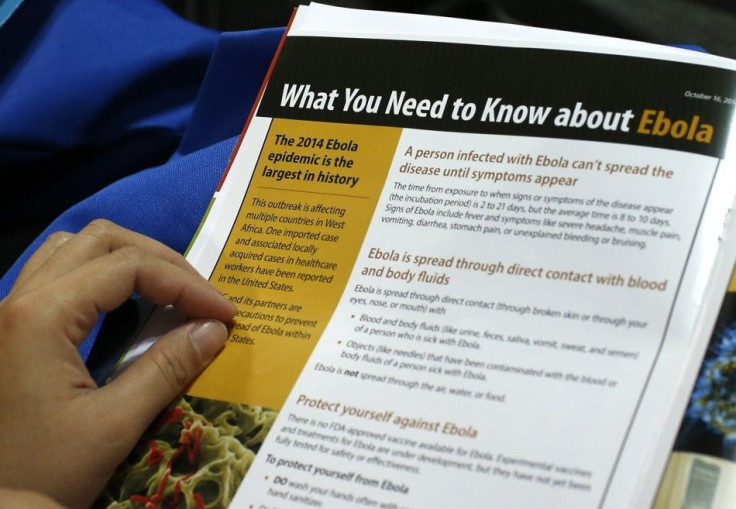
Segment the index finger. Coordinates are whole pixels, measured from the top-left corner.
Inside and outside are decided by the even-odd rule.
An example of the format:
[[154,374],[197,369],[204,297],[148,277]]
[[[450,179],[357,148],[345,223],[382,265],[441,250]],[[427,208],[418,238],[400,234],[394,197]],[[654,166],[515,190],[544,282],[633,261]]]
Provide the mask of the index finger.
[[46,258],[41,266],[37,267],[23,282],[27,289],[33,289],[41,287],[85,264],[97,258],[126,247],[134,247],[148,253],[188,272],[199,274],[178,252],[151,238],[124,228],[108,220],[100,219],[93,221],[79,232],[69,238]]
[[67,333],[69,339],[76,344],[84,339],[100,314],[116,308],[135,292],[154,303],[161,305],[172,305],[190,318],[210,318],[228,323],[235,316],[236,308],[220,291],[195,271],[190,271],[146,251],[128,246],[96,258],[77,268],[72,272],[54,281],[44,292],[54,295],[55,309],[66,316],[59,316],[57,320],[65,320],[69,317],[75,317],[75,322]]
[[56,251],[70,239],[73,237],[73,234],[65,231],[58,231],[49,235],[44,241],[28,259],[17,276],[13,289],[22,287],[25,281],[31,277]]

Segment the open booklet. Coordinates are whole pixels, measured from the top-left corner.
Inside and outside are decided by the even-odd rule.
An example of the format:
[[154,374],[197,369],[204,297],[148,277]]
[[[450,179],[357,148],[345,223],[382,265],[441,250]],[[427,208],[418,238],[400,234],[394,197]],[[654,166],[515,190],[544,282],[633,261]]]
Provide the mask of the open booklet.
[[[403,508],[487,507],[646,508],[653,503],[708,345],[736,256],[730,213],[736,190],[733,119],[736,100],[736,63],[715,56],[634,42],[491,23],[333,8],[315,4],[297,9],[225,175],[187,255],[196,268],[218,284],[240,311],[225,350],[143,440],[99,502],[100,506]],[[143,346],[176,318],[165,308],[154,313],[138,337]],[[733,401],[724,405],[733,419]]]

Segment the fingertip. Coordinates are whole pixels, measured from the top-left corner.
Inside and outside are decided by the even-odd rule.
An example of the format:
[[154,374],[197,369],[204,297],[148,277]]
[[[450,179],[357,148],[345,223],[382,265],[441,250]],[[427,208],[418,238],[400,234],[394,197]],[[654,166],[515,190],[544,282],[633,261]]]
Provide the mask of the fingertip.
[[223,289],[211,281],[209,280],[205,280],[209,285],[212,290],[217,294],[218,298],[227,303],[227,306],[232,315],[234,317],[238,309],[235,303],[231,301],[227,293],[223,291]]
[[219,299],[223,304],[221,310],[221,314],[214,315],[210,318],[215,318],[222,322],[227,326],[233,321],[237,314],[238,310],[237,305],[230,300],[226,294],[220,294]]
[[232,302],[228,300],[227,302],[228,302],[230,309],[230,319],[233,319],[236,315],[238,311],[238,307]]

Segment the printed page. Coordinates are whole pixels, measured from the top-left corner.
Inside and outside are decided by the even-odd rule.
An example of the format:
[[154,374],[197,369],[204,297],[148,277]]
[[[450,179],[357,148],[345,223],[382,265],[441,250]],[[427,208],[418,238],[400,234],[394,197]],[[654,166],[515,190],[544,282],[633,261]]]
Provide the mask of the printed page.
[[[262,248],[226,248],[213,272],[214,280],[236,279],[232,257],[269,257],[267,248],[280,250],[275,268],[243,263],[264,275],[249,284],[285,284],[294,288],[257,305],[282,308],[264,320],[290,322],[292,327],[263,324],[274,338],[248,334],[253,347],[233,367],[251,359],[249,369],[276,369],[277,360],[253,362],[259,342],[280,358],[307,342],[314,348],[293,390],[288,389],[277,420],[237,496],[234,505],[347,507],[365,505],[409,507],[483,506],[489,498],[514,501],[514,506],[617,507],[642,495],[625,490],[631,478],[647,478],[650,502],[660,473],[647,474],[655,463],[645,442],[629,443],[632,434],[662,429],[662,420],[636,421],[648,386],[659,379],[658,364],[664,350],[680,358],[663,369],[671,385],[682,383],[676,372],[687,364],[692,340],[670,331],[696,329],[697,313],[673,311],[701,298],[687,269],[694,257],[705,259],[702,223],[709,199],[720,201],[720,226],[732,195],[720,189],[720,166],[730,105],[689,98],[686,78],[664,99],[639,84],[637,75],[672,80],[672,64],[579,54],[419,43],[288,38],[257,115],[239,152],[255,170],[243,202],[250,218],[236,223],[230,242]],[[289,306],[301,278],[310,303],[325,312],[313,327],[293,326],[317,316]],[[236,368],[230,367],[195,387],[195,395],[218,398],[217,381]],[[477,80],[442,78],[428,70],[453,68],[475,68]],[[545,66],[569,72],[559,83],[546,82]],[[346,278],[336,294],[327,287],[342,273]],[[617,75],[616,96],[601,94]],[[339,240],[321,240],[337,223]],[[698,106],[698,120],[679,112]],[[348,230],[358,235],[356,244],[346,242]],[[655,396],[670,402],[674,395],[662,391]],[[414,77],[400,71],[411,61]],[[299,218],[310,223],[285,228]]]
[[[474,34],[472,43],[418,40],[388,29],[408,20],[390,15],[362,31],[345,35],[331,17],[311,18],[309,9],[300,9],[219,190],[187,257],[240,307],[226,348],[134,455],[110,491],[110,500],[182,500],[222,507],[650,507],[735,259],[734,242],[724,225],[733,202],[735,175],[727,128],[733,123],[733,63],[721,68],[663,59],[670,51],[636,52],[632,44],[628,56],[557,43],[552,47],[530,35],[524,44],[503,44]],[[143,339],[156,336],[161,326],[143,330]],[[442,30],[418,28],[418,39]]]
[[[709,184],[697,175],[710,169],[695,157],[680,162],[663,154],[653,159],[646,149],[590,143],[582,160],[579,142],[461,135],[404,130],[388,173],[385,189],[343,298],[273,431],[271,447],[265,447],[241,491],[244,501],[279,507],[280,499],[321,501],[324,507],[347,507],[346,501],[368,500],[405,507],[484,507],[486,496],[518,502],[518,507],[536,507],[551,500],[560,507],[597,507],[663,336],[682,264],[699,216],[690,207],[702,202]],[[676,172],[684,187],[675,192],[671,180],[665,178],[668,197],[651,198],[652,186],[641,186],[639,179],[653,179],[653,166]],[[572,166],[598,160],[604,165],[650,166],[647,174],[608,174],[595,168],[573,171]],[[569,166],[554,186],[543,162],[565,160]],[[492,191],[477,182],[497,178],[511,182]],[[618,258],[606,261],[600,251],[615,248]],[[437,172],[405,173],[420,164]],[[683,194],[701,197],[681,203]],[[503,172],[481,169],[503,165]]]

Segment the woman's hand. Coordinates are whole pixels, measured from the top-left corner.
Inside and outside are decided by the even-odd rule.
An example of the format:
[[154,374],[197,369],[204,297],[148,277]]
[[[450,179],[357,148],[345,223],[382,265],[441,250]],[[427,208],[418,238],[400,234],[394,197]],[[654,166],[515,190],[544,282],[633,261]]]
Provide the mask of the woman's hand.
[[[235,308],[212,284],[200,276],[178,253],[151,239],[100,219],[76,234],[58,233],[51,236],[28,261],[8,296],[0,304],[0,484],[16,495],[29,496],[23,490],[40,492],[69,507],[88,507],[102,490],[118,464],[126,457],[152,420],[214,358],[227,341],[226,325],[235,315]],[[173,305],[189,317],[190,321],[160,338],[144,355],[107,386],[96,386],[76,349],[102,314],[116,308],[135,292],[159,305]]]

